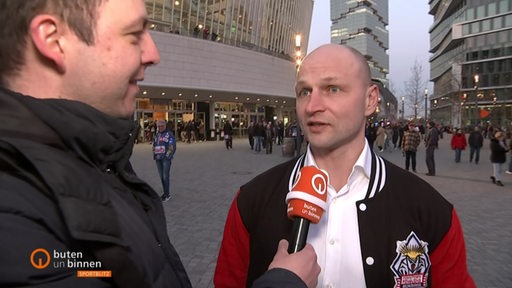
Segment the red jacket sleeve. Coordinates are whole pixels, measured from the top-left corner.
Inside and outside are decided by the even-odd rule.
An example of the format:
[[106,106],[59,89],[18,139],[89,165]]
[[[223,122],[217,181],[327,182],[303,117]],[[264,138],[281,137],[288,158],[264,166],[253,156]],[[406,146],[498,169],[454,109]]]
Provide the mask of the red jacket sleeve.
[[240,216],[237,204],[238,194],[233,201],[230,208],[225,225],[223,238],[219,252],[214,278],[214,286],[217,288],[227,288],[232,287],[234,288],[245,287],[246,283],[249,259],[249,235],[245,226]]
[[465,245],[462,228],[458,217],[454,208],[452,214],[452,223],[450,229],[441,242],[432,253],[431,259],[432,287],[477,288],[473,280],[467,270]]

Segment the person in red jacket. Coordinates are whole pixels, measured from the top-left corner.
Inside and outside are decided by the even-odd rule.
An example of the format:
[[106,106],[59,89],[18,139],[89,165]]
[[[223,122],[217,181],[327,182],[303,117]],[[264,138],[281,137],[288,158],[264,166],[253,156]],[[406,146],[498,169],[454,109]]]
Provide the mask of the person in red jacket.
[[465,150],[467,143],[465,136],[461,129],[457,129],[455,133],[452,136],[451,142],[451,146],[452,150],[455,150],[455,163],[459,163],[461,158],[461,154],[462,150]]

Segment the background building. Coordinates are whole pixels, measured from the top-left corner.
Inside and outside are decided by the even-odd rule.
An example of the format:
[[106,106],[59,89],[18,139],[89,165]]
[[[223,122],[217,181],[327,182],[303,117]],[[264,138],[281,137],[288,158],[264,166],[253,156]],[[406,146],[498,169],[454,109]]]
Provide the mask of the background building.
[[144,81],[141,85],[141,93],[137,98],[135,118],[143,126],[155,119],[164,119],[169,120],[171,128],[177,130],[182,124],[191,120],[204,122],[207,137],[215,136],[211,133],[222,128],[226,120],[233,121],[236,135],[243,135],[249,122],[264,119],[290,121],[295,117],[295,97],[294,88],[296,63],[307,51],[313,4],[313,0],[182,0],[178,1],[162,0],[145,1],[150,21],[151,33],[161,54],[161,62],[156,66],[147,69]]
[[356,1],[350,0],[331,0],[331,6],[330,10],[331,18],[331,43],[343,44],[355,48],[365,56],[370,67],[373,79],[378,84],[381,91],[380,96],[379,108],[373,120],[383,120],[394,121],[397,117],[397,101],[393,94],[388,90],[389,56],[386,51],[389,49],[389,37],[387,28],[388,22],[388,0],[360,0]]
[[387,74],[389,73],[389,58],[387,51],[389,48],[389,39],[387,27],[388,23],[388,0],[361,1],[345,0],[331,0],[331,19],[332,23],[331,30],[331,43],[345,44],[356,49],[365,55],[370,66],[373,78],[388,86]]
[[492,125],[502,127],[511,126],[512,116],[512,0],[497,0],[493,1],[477,0],[435,0],[430,2],[430,12],[434,17],[434,22],[430,30],[431,67],[430,72],[430,77],[434,84],[434,93],[430,99],[431,115],[434,120],[457,127],[465,127],[479,123],[488,123]]

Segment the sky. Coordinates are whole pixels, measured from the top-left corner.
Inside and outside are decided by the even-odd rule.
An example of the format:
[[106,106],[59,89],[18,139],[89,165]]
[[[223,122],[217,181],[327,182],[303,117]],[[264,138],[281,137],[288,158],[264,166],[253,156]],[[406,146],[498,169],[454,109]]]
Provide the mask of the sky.
[[[388,79],[390,79],[392,89],[393,89],[398,100],[403,95],[404,87],[404,83],[409,80],[411,72],[415,59],[422,66],[423,70],[422,80],[429,80],[430,70],[430,65],[428,61],[430,54],[428,51],[430,38],[428,31],[433,22],[433,16],[428,14],[429,6],[427,0],[389,0],[389,22],[387,27],[389,32],[389,70]],[[330,43],[330,0],[315,0],[308,48],[308,52],[323,44]],[[432,83],[430,81],[428,86],[430,92]]]

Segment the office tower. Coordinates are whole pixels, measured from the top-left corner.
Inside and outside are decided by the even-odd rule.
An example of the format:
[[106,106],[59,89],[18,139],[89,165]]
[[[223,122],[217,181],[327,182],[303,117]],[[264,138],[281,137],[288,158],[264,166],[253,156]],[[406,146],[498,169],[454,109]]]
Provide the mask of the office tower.
[[386,87],[388,83],[387,76],[389,72],[389,57],[387,53],[389,46],[389,40],[387,28],[388,22],[388,0],[368,0],[364,1],[344,0],[331,0],[331,43],[345,44],[356,49],[366,56],[368,62],[371,68],[372,78],[380,80]]
[[487,1],[481,0],[451,1],[439,0],[430,2],[430,12],[434,17],[434,22],[430,29],[430,51],[432,55],[430,59],[430,77],[434,84],[434,94],[430,100],[431,112],[432,117],[439,122],[456,127],[467,127],[477,125],[504,127],[512,125],[512,0],[504,0]]

